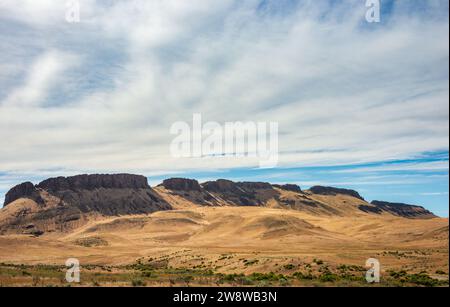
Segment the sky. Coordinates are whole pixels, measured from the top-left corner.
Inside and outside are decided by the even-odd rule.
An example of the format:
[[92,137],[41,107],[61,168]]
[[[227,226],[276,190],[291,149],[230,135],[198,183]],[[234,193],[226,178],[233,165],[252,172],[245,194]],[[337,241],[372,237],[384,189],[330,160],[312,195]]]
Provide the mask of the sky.
[[[396,201],[422,205],[439,215],[448,217],[449,129],[449,4],[447,0],[401,1],[381,0],[381,23],[368,23],[365,18],[367,9],[363,0],[234,0],[152,0],[108,1],[80,0],[80,23],[67,23],[65,0],[0,0],[0,203],[9,188],[23,181],[38,182],[44,178],[85,173],[133,173],[147,175],[151,184],[157,184],[164,178],[181,176],[205,180],[221,178],[279,183],[296,183],[305,188],[318,184],[357,189],[367,200]],[[177,121],[191,122],[194,113],[200,113],[205,120],[221,123],[238,121],[275,122],[279,123],[279,162],[276,168],[260,169],[256,160],[238,157],[175,158],[170,153],[170,126]]]

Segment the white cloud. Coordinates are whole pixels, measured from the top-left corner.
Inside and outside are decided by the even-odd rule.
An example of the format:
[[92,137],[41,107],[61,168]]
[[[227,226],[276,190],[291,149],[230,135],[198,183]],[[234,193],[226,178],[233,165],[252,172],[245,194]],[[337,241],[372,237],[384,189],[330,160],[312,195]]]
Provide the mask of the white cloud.
[[434,161],[432,162],[413,162],[393,164],[389,164],[380,166],[366,167],[352,168],[354,169],[335,170],[329,172],[336,173],[350,173],[371,172],[394,171],[449,171],[449,163],[442,161]]
[[449,195],[449,193],[447,192],[428,192],[424,193],[420,193],[420,195],[425,196],[440,196]]
[[[10,80],[0,88],[6,95],[0,103],[0,137],[5,145],[0,152],[0,169],[7,172],[55,168],[77,172],[114,171],[146,172],[173,171],[184,169],[216,169],[259,165],[258,161],[237,159],[173,159],[169,154],[171,123],[181,120],[191,121],[193,112],[202,112],[205,121],[278,121],[282,134],[280,140],[281,166],[356,163],[410,157],[426,151],[448,150],[448,19],[424,18],[417,15],[404,17],[401,10],[395,12],[389,25],[361,25],[365,11],[359,1],[330,5],[325,1],[306,1],[286,14],[257,11],[259,1],[156,1],[113,1],[107,5],[97,1],[81,1],[81,24],[66,24],[63,9],[53,1],[2,2],[4,10],[0,18],[7,27],[0,29],[0,37],[10,46],[27,44],[31,50],[20,57],[10,48],[0,54],[0,67],[6,67],[17,75],[25,68],[24,81]],[[56,105],[47,103],[49,97],[59,100]],[[104,78],[112,79],[111,85],[103,86]],[[7,34],[11,31],[19,34],[13,38]],[[24,67],[24,60],[33,64]]]
[[14,107],[12,108],[20,108],[24,110],[28,107],[35,107],[43,104],[48,96],[49,92],[58,86],[61,86],[61,78],[63,73],[78,61],[76,56],[52,50],[45,53],[37,58],[31,67],[30,67],[24,84],[12,90],[3,103],[4,108]]
[[38,1],[28,0],[1,0],[0,5],[1,17],[36,25],[41,25],[53,20],[64,17],[65,5],[65,1],[42,0]]

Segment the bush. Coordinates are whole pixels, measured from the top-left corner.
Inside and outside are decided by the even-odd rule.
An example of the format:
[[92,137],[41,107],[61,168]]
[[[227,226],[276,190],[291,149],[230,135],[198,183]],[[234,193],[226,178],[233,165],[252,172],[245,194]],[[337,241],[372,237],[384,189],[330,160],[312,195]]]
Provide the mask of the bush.
[[152,271],[143,271],[142,274],[143,277],[146,278],[151,278],[153,275]]
[[245,266],[249,266],[259,263],[259,260],[256,259],[252,260],[246,260],[246,259],[242,262],[244,262]]
[[314,277],[311,273],[305,274],[301,272],[297,272],[293,274],[293,277],[297,278],[299,280],[310,280],[314,279]]
[[133,279],[131,282],[132,286],[135,287],[142,287],[146,286],[146,283],[143,281],[139,279]]
[[287,280],[287,278],[282,274],[276,274],[272,272],[268,273],[254,273],[249,276],[249,277],[251,280],[260,281],[276,281]]
[[284,266],[284,269],[288,270],[292,270],[296,267],[292,264],[288,264]]
[[397,271],[392,271],[390,272],[390,276],[397,279],[407,276],[407,272],[403,270],[402,271],[396,272]]
[[182,278],[183,282],[184,282],[189,285],[190,282],[194,280],[193,276],[189,275],[185,276]]
[[315,259],[312,261],[318,265],[322,265],[324,262],[322,260],[318,259]]
[[242,274],[216,274],[219,278],[217,282],[218,284],[229,283],[241,285],[253,285],[253,280],[249,277],[248,277],[241,273]]
[[327,272],[323,274],[319,277],[319,280],[322,282],[333,282],[338,280],[340,278],[337,275],[330,272]]
[[407,276],[406,281],[412,283],[428,287],[432,287],[440,285],[440,282],[437,280],[430,277],[427,274],[421,273],[417,274],[412,274]]
[[280,286],[281,286],[285,287],[290,285],[290,283],[288,279],[284,278],[280,279],[279,282]]
[[405,283],[410,283],[422,286],[429,287],[433,287],[438,286],[445,285],[449,282],[447,281],[442,281],[435,279],[431,278],[429,275],[424,272],[421,272],[417,274],[406,274],[408,273],[402,270],[398,272],[392,271],[390,272],[390,276],[396,279],[399,279],[400,282]]

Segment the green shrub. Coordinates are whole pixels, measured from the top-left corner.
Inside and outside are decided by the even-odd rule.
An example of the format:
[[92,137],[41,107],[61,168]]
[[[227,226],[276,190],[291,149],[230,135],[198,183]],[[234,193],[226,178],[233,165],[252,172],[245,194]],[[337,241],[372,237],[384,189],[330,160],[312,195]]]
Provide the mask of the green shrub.
[[324,263],[323,260],[317,259],[315,259],[312,261],[318,265],[322,265]]
[[248,266],[253,265],[259,263],[259,260],[256,259],[252,260],[248,260],[246,259],[242,262],[244,262],[245,266]]
[[389,272],[390,276],[397,279],[407,276],[407,272],[403,270],[398,272],[394,271]]
[[412,274],[407,276],[406,281],[412,283],[428,287],[434,287],[440,285],[440,282],[437,280],[430,277],[427,274],[421,273],[417,274]]
[[150,278],[154,276],[152,271],[143,271],[142,273],[142,277],[146,278]]
[[185,282],[187,284],[188,284],[195,279],[194,278],[194,277],[190,275],[186,275],[188,276],[184,276],[182,279],[184,283]]
[[284,279],[288,280],[287,279],[283,274],[276,274],[272,272],[268,273],[254,273],[249,276],[249,277],[251,280],[260,281],[279,281]]
[[325,272],[324,274],[320,275],[319,280],[322,282],[333,282],[338,280],[339,278],[339,276],[330,272]]
[[218,274],[219,278],[222,283],[225,282],[235,282],[239,280],[240,278],[244,278],[246,276],[243,274]]
[[410,283],[422,286],[429,287],[434,287],[448,284],[448,281],[442,281],[435,279],[431,277],[425,272],[421,272],[417,274],[407,274],[407,272],[403,270],[398,272],[392,271],[390,272],[390,276],[398,280],[403,283]]
[[310,273],[305,274],[301,272],[297,272],[293,274],[293,277],[297,278],[299,280],[310,280],[314,279],[314,276]]
[[133,279],[131,282],[132,286],[135,287],[142,287],[146,286],[146,283],[140,279]]
[[288,264],[284,266],[284,269],[289,270],[291,270],[295,268],[296,267],[292,264]]

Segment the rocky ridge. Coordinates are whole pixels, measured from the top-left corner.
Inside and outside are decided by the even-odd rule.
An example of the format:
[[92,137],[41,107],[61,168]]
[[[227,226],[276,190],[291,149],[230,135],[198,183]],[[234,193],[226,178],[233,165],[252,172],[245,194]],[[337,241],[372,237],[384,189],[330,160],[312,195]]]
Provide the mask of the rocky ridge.
[[[0,212],[0,233],[10,231],[37,234],[55,231],[63,231],[78,227],[87,221],[91,215],[108,216],[117,216],[147,214],[157,211],[172,210],[172,198],[166,196],[171,195],[199,206],[257,206],[304,211],[312,214],[341,216],[349,211],[361,214],[387,214],[410,219],[427,219],[437,217],[423,207],[413,205],[375,201],[368,203],[357,191],[340,188],[317,186],[305,191],[295,184],[274,185],[266,182],[235,182],[223,179],[201,183],[194,179],[174,178],[164,180],[162,184],[155,188],[150,187],[145,176],[125,174],[116,175],[85,175],[51,178],[34,185],[30,182],[25,182],[14,187],[6,194],[4,208]],[[332,203],[339,200],[339,205]],[[346,199],[356,206],[350,205]],[[27,204],[23,209],[23,201]]]

